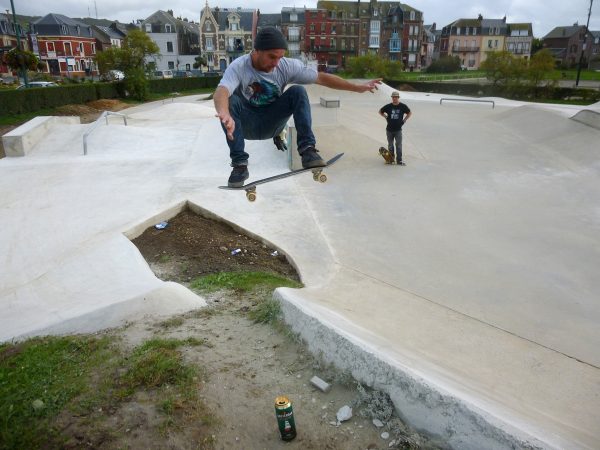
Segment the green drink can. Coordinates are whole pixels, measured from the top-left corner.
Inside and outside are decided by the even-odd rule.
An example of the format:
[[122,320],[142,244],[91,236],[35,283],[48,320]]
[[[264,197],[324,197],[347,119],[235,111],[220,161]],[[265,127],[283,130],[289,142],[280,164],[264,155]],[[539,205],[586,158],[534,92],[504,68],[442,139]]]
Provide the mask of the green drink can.
[[286,396],[280,396],[275,399],[275,412],[282,441],[292,441],[296,436],[296,429],[293,414],[292,402]]

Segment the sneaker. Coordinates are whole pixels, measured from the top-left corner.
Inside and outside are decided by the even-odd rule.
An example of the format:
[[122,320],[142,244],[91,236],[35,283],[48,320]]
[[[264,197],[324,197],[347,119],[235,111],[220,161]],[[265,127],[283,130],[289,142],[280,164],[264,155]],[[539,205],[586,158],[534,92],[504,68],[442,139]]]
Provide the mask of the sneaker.
[[403,161],[399,161],[398,163],[397,161],[397,165],[403,166],[407,166],[406,165]]
[[283,151],[287,150],[287,146],[285,142],[280,135],[276,135],[278,136],[273,137],[273,141],[276,148],[282,151]]
[[311,168],[322,167],[326,166],[326,162],[318,155],[318,150],[311,146],[305,149],[301,154],[303,168]]
[[228,180],[228,187],[242,187],[245,180],[249,178],[249,172],[246,165],[238,165],[234,166],[230,176]]

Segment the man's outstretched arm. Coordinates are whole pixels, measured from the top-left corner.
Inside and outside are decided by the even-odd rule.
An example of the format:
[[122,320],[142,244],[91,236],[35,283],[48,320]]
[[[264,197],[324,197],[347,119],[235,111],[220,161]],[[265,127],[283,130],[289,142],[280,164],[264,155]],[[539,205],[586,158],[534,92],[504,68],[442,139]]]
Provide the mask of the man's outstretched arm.
[[345,90],[359,93],[368,92],[374,93],[378,88],[377,86],[381,83],[381,78],[368,81],[362,84],[356,84],[348,81],[336,75],[330,74],[323,72],[319,72],[317,77],[316,84],[339,90]]
[[229,112],[229,93],[227,89],[223,86],[219,86],[215,91],[213,98],[214,103],[217,114],[216,115],[219,119],[225,128],[227,132],[227,136],[229,140],[233,140],[233,134],[235,127],[235,123]]

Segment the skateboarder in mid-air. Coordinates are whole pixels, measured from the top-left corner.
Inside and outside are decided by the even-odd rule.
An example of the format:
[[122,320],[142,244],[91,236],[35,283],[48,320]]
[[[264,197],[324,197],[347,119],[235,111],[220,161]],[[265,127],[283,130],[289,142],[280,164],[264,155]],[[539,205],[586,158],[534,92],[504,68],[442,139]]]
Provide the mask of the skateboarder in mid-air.
[[[311,168],[322,167],[326,165],[315,147],[316,141],[312,131],[311,109],[305,88],[297,84],[310,84],[314,83],[335,89],[359,92],[375,92],[382,79],[372,80],[363,84],[355,84],[334,75],[321,72],[305,66],[301,61],[284,57],[287,43],[283,35],[279,30],[269,27],[261,30],[255,38],[253,51],[233,61],[226,70],[214,94],[214,104],[223,129],[226,135],[233,169],[228,181],[228,187],[241,187],[249,176],[247,165],[249,156],[244,150],[245,146],[244,139],[257,140],[272,138],[279,149],[283,144],[278,138],[291,115],[294,119],[294,123],[297,130],[297,147],[302,159],[303,168]],[[289,82],[295,85],[284,91]]]
[[387,120],[386,134],[388,143],[388,149],[392,163],[395,157],[397,165],[404,165],[402,154],[402,127],[406,121],[412,114],[409,108],[405,104],[400,102],[400,94],[396,91],[392,91],[392,102],[384,106],[379,110],[379,114]]

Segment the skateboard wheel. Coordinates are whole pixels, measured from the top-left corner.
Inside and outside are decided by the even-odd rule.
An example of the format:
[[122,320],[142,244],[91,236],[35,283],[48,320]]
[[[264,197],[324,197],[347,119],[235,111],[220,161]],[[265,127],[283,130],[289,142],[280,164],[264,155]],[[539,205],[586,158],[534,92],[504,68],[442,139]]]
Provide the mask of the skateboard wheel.
[[313,180],[315,181],[319,181],[319,177],[321,173],[320,171],[314,171],[313,174]]
[[322,183],[325,183],[327,180],[327,176],[324,174],[320,174],[318,177],[318,181]]
[[257,196],[255,192],[247,192],[246,195],[248,201],[253,202],[256,200]]

